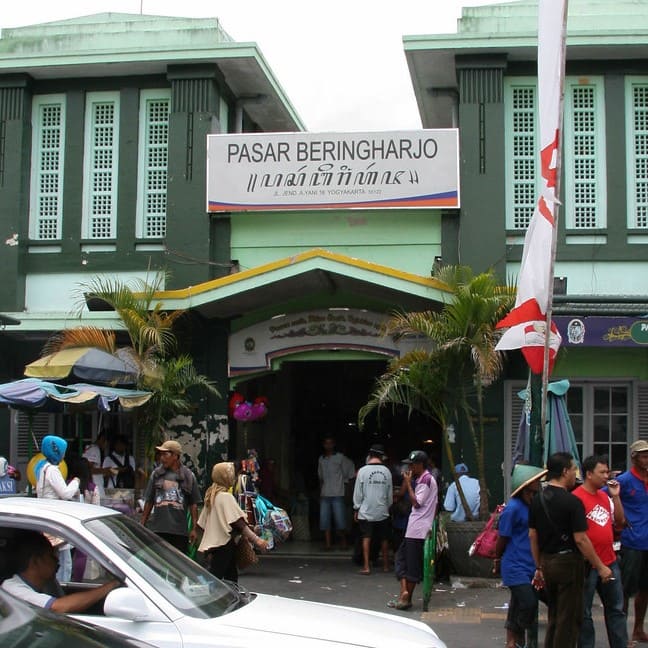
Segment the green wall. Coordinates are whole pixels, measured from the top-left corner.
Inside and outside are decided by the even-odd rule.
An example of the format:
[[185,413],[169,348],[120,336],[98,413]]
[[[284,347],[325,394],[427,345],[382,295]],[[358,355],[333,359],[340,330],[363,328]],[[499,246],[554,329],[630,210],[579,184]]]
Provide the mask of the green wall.
[[648,380],[648,349],[642,348],[623,348],[609,349],[594,347],[585,347],[583,348],[563,348],[560,352],[553,373],[554,377],[579,378],[624,378]]
[[430,275],[435,256],[441,255],[441,212],[437,210],[326,210],[322,211],[249,213],[235,214],[231,216],[231,257],[238,260],[242,269],[251,268],[296,254],[314,248],[324,248],[333,252],[342,254],[424,276]]

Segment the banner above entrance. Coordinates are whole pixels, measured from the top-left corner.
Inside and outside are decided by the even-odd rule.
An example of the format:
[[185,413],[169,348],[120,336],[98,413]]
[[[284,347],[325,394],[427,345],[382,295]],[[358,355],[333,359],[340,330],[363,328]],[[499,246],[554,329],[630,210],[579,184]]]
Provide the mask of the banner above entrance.
[[426,344],[419,339],[411,338],[396,341],[382,334],[382,327],[389,316],[364,310],[341,308],[334,308],[277,316],[271,319],[254,325],[230,335],[228,344],[229,376],[232,377],[271,369],[273,360],[287,355],[316,350],[344,350],[363,351],[390,357],[399,357],[405,353]]
[[258,210],[288,210],[345,208],[459,207],[459,158],[457,129],[352,133],[266,133],[209,135],[207,143],[207,212]]

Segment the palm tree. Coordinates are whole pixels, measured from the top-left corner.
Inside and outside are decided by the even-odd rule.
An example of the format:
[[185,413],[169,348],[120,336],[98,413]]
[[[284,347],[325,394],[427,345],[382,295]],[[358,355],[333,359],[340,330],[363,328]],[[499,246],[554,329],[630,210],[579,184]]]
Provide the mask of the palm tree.
[[[152,456],[153,449],[162,438],[169,420],[178,414],[190,412],[193,406],[192,390],[203,390],[216,396],[220,395],[213,382],[197,372],[191,357],[187,355],[176,355],[177,341],[173,328],[178,319],[184,315],[185,311],[165,311],[161,302],[156,299],[156,294],[162,287],[165,276],[159,273],[150,284],[140,280],[131,286],[120,280],[97,277],[80,286],[78,314],[81,315],[88,296],[104,301],[117,313],[129,338],[130,346],[118,349],[121,356],[125,355],[138,372],[137,387],[154,392],[151,399],[137,411],[137,429],[143,433],[147,457]],[[43,355],[67,348],[90,346],[99,348],[109,353],[117,353],[116,337],[115,332],[88,326],[60,331],[50,338],[43,349]]]
[[[408,406],[417,410],[421,404],[420,393],[427,393],[430,398],[445,400],[445,418],[440,414],[439,405],[426,403],[427,414],[439,422],[445,431],[444,420],[459,419],[467,426],[475,450],[480,486],[480,518],[488,516],[488,492],[485,477],[484,454],[484,389],[500,376],[503,358],[495,349],[498,335],[494,326],[509,311],[514,299],[513,287],[500,285],[493,270],[476,275],[467,266],[445,266],[436,276],[446,287],[450,296],[440,311],[397,313],[386,324],[386,333],[396,337],[423,336],[433,348],[425,358],[417,357],[408,365],[409,372],[394,372],[390,370],[379,381],[377,388],[386,384],[382,380],[401,380],[406,387],[413,369],[419,373],[427,366],[431,371],[427,378],[434,384],[443,378],[436,375],[434,369],[440,366],[446,373],[446,388],[442,390],[417,388],[416,393],[408,388],[404,393],[415,398]],[[379,393],[375,391],[369,403],[380,404]],[[454,476],[465,509],[465,503],[458,479]],[[407,355],[404,362],[411,362]],[[423,372],[420,379],[426,379]]]

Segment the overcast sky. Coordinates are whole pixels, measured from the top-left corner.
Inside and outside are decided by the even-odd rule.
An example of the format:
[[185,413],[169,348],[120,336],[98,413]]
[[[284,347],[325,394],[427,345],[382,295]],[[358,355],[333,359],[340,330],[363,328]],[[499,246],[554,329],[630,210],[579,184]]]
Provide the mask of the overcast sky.
[[[309,130],[359,130],[420,128],[420,121],[402,46],[402,35],[454,32],[462,5],[471,6],[493,4],[493,0],[331,0],[317,2],[312,0],[143,0],[143,12],[147,14],[200,17],[219,16],[225,29],[236,41],[256,41],[293,104]],[[140,13],[140,0],[0,0],[0,27],[19,26],[108,11]]]

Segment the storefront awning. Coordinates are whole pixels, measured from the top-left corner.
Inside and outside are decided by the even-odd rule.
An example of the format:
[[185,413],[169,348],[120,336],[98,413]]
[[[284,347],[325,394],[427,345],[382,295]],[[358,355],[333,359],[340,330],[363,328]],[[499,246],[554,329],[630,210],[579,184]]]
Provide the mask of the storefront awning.
[[296,298],[318,294],[337,294],[352,295],[383,302],[391,310],[399,308],[415,310],[432,309],[443,302],[447,292],[443,284],[432,277],[425,277],[321,249],[314,249],[287,258],[184,289],[163,291],[157,295],[167,310],[191,309],[208,318],[229,319]]

